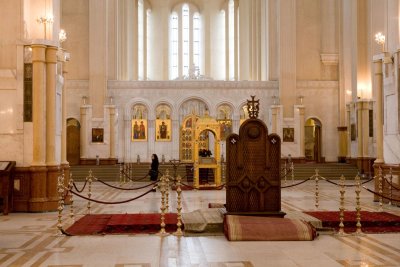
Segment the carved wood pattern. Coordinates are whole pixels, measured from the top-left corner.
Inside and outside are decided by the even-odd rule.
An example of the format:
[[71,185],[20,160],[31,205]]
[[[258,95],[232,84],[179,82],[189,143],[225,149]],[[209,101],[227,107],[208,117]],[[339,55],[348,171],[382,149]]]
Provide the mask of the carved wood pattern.
[[274,214],[281,214],[280,169],[281,141],[280,137],[275,134],[268,135],[268,130],[265,124],[259,119],[249,119],[244,122],[240,128],[239,135],[235,134],[231,134],[227,139],[227,159],[226,172],[227,188],[226,197],[227,201],[226,206],[228,213],[241,213]]

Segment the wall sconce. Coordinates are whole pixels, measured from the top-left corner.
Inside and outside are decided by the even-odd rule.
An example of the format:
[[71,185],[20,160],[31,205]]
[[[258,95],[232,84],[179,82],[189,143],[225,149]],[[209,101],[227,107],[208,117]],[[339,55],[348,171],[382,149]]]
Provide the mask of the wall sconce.
[[303,102],[304,96],[300,95],[299,94],[298,98],[300,101],[300,105],[303,105]]
[[44,39],[47,39],[47,27],[46,29],[47,25],[47,24],[51,24],[55,21],[54,20],[52,16],[42,16],[36,19],[36,20],[39,24],[43,24],[44,30]]
[[60,29],[59,36],[59,40],[60,44],[66,41],[67,39],[67,35],[64,29]]
[[379,33],[375,34],[375,40],[377,43],[378,44],[382,46],[382,51],[383,53],[385,49],[384,44],[385,46],[385,34],[384,36],[381,32],[377,32]]
[[82,105],[86,105],[87,103],[87,96],[82,96]]
[[279,104],[279,97],[275,95],[272,96],[273,102],[274,105]]

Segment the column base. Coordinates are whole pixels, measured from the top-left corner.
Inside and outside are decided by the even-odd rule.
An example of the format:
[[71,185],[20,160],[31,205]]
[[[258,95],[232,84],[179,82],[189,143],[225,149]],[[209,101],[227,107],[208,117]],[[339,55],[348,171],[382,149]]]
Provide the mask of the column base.
[[58,193],[58,178],[61,174],[60,170],[61,170],[59,165],[54,165],[52,166],[47,166],[47,171],[48,169],[47,176],[47,201],[46,206],[47,206],[46,210],[49,211],[57,211],[58,207],[59,196]]
[[28,212],[42,212],[47,211],[47,204],[46,206],[47,198],[46,184],[47,176],[47,166],[31,166],[30,169],[31,174],[30,187],[30,197],[28,201]]

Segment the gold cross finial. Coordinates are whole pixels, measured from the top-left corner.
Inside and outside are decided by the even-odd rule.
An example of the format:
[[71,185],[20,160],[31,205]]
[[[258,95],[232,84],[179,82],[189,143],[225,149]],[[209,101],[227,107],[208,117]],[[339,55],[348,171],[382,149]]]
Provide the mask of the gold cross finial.
[[257,100],[255,100],[255,96],[251,96],[252,99],[251,100],[247,100],[247,107],[248,113],[250,118],[254,119],[258,118],[259,108],[259,99]]

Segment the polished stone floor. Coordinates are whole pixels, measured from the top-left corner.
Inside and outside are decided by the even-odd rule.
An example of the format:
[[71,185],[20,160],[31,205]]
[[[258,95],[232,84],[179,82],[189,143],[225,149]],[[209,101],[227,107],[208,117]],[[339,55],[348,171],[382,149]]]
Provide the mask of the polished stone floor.
[[[315,241],[276,242],[228,242],[224,236],[205,236],[185,237],[146,235],[77,236],[73,237],[59,236],[57,229],[57,212],[36,214],[13,213],[6,216],[0,215],[0,266],[127,266],[131,267],[148,266],[221,266],[232,267],[247,266],[295,267],[302,266],[306,267],[315,266],[331,267],[338,266],[400,266],[400,234],[370,234],[359,237],[351,235],[344,237],[326,234],[318,236]],[[310,181],[301,185],[282,190],[282,210],[287,211],[315,210],[315,184]],[[159,192],[152,192],[137,200],[125,204],[115,205],[92,204],[90,213],[133,213],[158,212],[161,198]],[[183,191],[182,196],[183,213],[208,207],[208,203],[225,203],[225,190],[215,190],[213,191]],[[128,199],[143,193],[146,189],[135,191],[116,191],[97,182],[93,186],[92,198],[108,201],[116,201]],[[319,181],[319,210],[339,210],[339,190],[336,186]],[[363,189],[361,193],[362,210],[377,211],[380,205],[374,201],[372,194]],[[76,219],[87,213],[87,201],[75,197],[74,205]],[[348,188],[345,201],[346,210],[355,210],[355,197],[354,188]],[[176,192],[170,192],[170,211],[176,210]],[[65,228],[73,222],[68,218],[69,206],[65,206],[63,224]],[[383,210],[400,215],[400,208],[386,205]],[[367,187],[372,188],[372,184],[368,183]],[[79,182],[78,187],[83,185]]]

